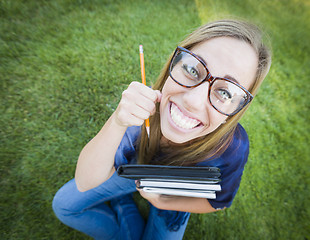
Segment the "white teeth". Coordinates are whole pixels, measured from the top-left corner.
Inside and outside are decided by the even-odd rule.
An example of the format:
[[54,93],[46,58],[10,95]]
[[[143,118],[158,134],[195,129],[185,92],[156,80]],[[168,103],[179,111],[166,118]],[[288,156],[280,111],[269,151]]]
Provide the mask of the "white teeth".
[[186,129],[191,129],[195,127],[199,124],[200,124],[200,121],[196,120],[197,119],[190,118],[184,115],[176,105],[172,103],[171,108],[171,116],[174,123],[179,127]]

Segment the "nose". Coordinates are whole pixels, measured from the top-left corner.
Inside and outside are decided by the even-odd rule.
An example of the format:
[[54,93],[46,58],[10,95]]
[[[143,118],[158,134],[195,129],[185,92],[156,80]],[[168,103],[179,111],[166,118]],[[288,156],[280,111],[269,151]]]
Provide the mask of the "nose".
[[205,82],[200,85],[196,87],[187,89],[183,96],[183,100],[184,106],[185,107],[190,111],[192,111],[196,112],[204,110],[208,108],[208,105],[212,105],[209,102],[209,96],[208,98],[210,84],[208,83],[210,82]]

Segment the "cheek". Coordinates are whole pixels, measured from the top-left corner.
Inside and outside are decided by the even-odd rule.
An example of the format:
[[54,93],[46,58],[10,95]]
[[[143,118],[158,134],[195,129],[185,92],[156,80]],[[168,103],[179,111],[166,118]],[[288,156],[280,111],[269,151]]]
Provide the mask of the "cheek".
[[223,124],[224,124],[228,117],[220,113],[216,110],[210,106],[210,108],[208,112],[208,116],[209,124],[205,129],[204,132],[203,130],[204,135],[208,134],[214,131]]
[[170,92],[171,92],[172,87],[170,83],[169,78],[168,78],[165,83],[162,90],[162,98],[165,98],[169,93]]
[[169,102],[174,100],[179,99],[179,103],[180,101],[180,97],[181,99],[186,89],[183,87],[174,82],[170,77],[168,77],[165,83],[161,92],[162,94],[160,105],[160,114],[163,114],[161,113],[166,112],[166,108],[169,107]]
[[168,104],[169,100],[168,102],[169,90],[169,85],[168,80],[167,78],[166,82],[163,87],[162,92],[161,90],[162,95],[159,108],[160,112],[160,113],[161,121],[164,114],[164,110]]
[[162,91],[162,95],[163,97],[168,96],[174,95],[179,93],[183,91],[184,91],[184,87],[181,86],[176,83],[169,77],[168,77],[163,87]]
[[160,104],[159,109],[160,107],[160,113],[161,115],[164,108],[167,103],[167,91],[165,86],[163,88],[161,93],[162,93]]
[[219,126],[223,123],[225,122],[228,117],[227,116],[222,114],[218,112],[216,111],[218,110],[212,109],[212,114],[210,110],[209,113],[211,113],[210,117],[210,121],[211,125],[219,127],[217,126]]

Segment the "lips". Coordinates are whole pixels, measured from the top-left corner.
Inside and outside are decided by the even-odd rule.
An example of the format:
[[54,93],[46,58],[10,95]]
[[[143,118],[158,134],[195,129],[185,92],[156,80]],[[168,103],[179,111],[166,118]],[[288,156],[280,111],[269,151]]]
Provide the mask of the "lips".
[[202,123],[198,120],[187,116],[183,114],[183,112],[178,108],[176,104],[172,103],[171,102],[170,115],[171,113],[171,118],[175,125],[183,129],[192,129],[196,127]]

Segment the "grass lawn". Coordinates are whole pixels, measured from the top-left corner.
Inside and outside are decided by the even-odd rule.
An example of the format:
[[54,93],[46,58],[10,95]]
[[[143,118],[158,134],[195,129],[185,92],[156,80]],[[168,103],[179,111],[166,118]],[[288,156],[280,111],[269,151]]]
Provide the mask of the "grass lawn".
[[245,1],[185,0],[172,1],[162,0],[84,1],[65,0],[43,1],[1,0],[0,5],[0,46],[1,148],[0,239],[88,239],[85,235],[69,228],[58,221],[52,211],[51,204],[54,194],[63,184],[74,176],[75,166],[80,150],[98,131],[117,106],[121,93],[132,80],[140,81],[138,45],[144,44],[147,82],[154,81],[169,55],[186,35],[202,23],[219,18],[235,16],[248,19],[262,26],[270,36],[273,50],[273,63],[270,73],[249,110],[241,122],[248,132],[251,146],[249,160],[245,170],[239,191],[231,208],[212,214],[192,214],[184,239],[192,240],[213,239],[310,239],[309,176],[310,167],[309,134],[309,75],[310,3],[302,0],[264,1],[249,0]]

